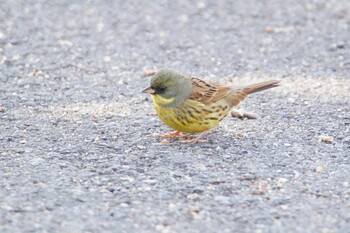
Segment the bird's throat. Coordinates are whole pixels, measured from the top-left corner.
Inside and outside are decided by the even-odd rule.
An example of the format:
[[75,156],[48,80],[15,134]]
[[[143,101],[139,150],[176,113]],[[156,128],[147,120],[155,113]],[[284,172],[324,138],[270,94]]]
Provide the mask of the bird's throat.
[[166,98],[162,97],[159,95],[151,95],[154,103],[161,106],[166,107],[170,106],[169,107],[173,105],[175,101],[175,97],[170,98]]

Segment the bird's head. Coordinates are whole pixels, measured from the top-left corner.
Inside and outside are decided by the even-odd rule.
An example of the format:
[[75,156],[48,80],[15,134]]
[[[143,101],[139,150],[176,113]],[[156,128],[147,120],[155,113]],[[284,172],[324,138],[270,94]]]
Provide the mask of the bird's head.
[[147,88],[142,91],[142,92],[151,94],[153,98],[159,99],[158,104],[162,104],[159,102],[164,102],[164,105],[175,105],[182,102],[184,100],[190,95],[191,91],[191,80],[183,75],[173,70],[167,69],[162,69],[155,73],[155,74],[152,78],[150,83],[151,85]]

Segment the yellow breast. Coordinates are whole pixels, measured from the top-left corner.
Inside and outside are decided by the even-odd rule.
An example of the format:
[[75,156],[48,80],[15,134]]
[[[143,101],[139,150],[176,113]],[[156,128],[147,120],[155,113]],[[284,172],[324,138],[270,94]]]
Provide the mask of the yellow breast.
[[230,108],[224,99],[218,101],[210,104],[206,105],[197,101],[192,100],[188,99],[178,106],[174,107],[164,107],[164,103],[171,103],[174,99],[166,99],[161,97],[157,95],[151,95],[155,106],[155,109],[158,115],[163,122],[172,128],[181,132],[196,133],[202,132],[213,128],[217,126],[220,122],[227,114],[229,112]]

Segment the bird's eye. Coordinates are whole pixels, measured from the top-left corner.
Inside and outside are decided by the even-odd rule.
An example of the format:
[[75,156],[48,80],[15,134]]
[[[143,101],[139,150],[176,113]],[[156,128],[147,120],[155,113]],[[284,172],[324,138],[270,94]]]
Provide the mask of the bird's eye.
[[155,90],[159,93],[161,93],[165,91],[165,88],[164,87],[160,87]]

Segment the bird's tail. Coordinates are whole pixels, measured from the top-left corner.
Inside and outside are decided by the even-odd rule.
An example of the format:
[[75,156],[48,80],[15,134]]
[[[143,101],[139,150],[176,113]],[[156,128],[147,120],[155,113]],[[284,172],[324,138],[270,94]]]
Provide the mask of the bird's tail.
[[231,105],[232,107],[237,105],[243,100],[250,94],[254,93],[268,89],[279,86],[279,81],[275,80],[269,80],[271,81],[266,81],[250,85],[249,86],[233,90],[227,97],[228,97],[228,101]]

